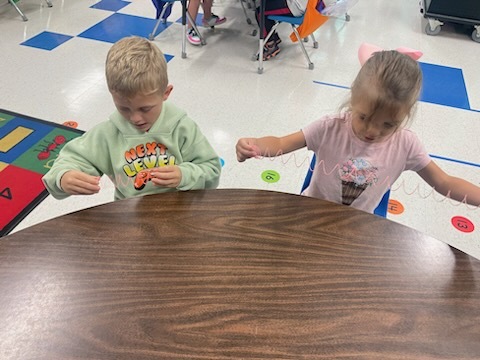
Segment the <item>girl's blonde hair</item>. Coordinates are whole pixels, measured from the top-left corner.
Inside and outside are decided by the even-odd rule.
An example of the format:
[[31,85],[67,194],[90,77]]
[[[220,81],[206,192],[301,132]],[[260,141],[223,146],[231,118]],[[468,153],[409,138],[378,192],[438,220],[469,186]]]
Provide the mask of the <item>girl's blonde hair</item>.
[[382,51],[374,53],[365,63],[360,70],[351,87],[351,98],[348,106],[360,101],[369,101],[371,104],[372,113],[380,109],[389,111],[393,118],[403,117],[403,121],[410,118],[413,114],[413,110],[420,94],[422,81],[422,74],[418,63],[410,57],[395,50],[389,51]]
[[164,55],[157,46],[146,39],[135,36],[122,38],[112,46],[107,55],[106,62],[106,79],[109,90],[126,97],[130,97],[140,94],[148,95],[155,92],[162,93],[166,90],[168,83],[167,64]]

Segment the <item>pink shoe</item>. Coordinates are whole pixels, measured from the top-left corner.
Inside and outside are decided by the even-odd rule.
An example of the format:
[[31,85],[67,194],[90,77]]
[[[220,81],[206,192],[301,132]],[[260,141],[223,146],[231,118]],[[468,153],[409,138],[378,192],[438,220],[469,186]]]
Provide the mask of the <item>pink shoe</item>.
[[192,28],[188,30],[187,35],[187,39],[190,44],[197,46],[201,44],[201,40],[200,38],[193,28]]
[[220,17],[212,13],[212,15],[210,19],[203,18],[202,23],[204,27],[213,27],[217,25],[220,25],[226,22],[227,19],[224,17]]

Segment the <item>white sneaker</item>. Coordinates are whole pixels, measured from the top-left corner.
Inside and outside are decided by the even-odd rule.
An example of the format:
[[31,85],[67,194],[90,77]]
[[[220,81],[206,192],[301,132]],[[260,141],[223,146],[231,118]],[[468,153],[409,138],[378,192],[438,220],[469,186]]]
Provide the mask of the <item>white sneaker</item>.
[[187,35],[187,39],[190,44],[197,46],[201,44],[201,40],[200,38],[193,28],[192,28],[188,30]]

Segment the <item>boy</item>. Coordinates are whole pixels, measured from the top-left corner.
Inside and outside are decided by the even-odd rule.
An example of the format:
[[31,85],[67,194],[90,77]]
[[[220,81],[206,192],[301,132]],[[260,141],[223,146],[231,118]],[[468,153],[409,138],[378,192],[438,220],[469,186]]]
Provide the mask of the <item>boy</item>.
[[106,74],[107,84],[117,110],[107,121],[99,124],[80,137],[73,140],[64,147],[48,173],[43,177],[43,181],[50,194],[59,200],[70,195],[88,195],[100,192],[99,180],[103,174],[107,175],[115,185],[115,200],[141,195],[179,190],[214,188],[218,185],[221,168],[219,158],[196,124],[183,111],[166,101],[174,87],[168,83],[167,65],[163,54],[158,47],[147,40],[139,37],[127,37],[114,44],[108,53],[106,63]]

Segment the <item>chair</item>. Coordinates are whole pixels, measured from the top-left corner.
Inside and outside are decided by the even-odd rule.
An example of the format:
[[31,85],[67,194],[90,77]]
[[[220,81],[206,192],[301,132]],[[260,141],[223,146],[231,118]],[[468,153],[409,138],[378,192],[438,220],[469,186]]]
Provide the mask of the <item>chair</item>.
[[[247,4],[248,9],[256,8],[253,0],[240,0],[240,3],[243,10],[246,21],[248,25],[252,25],[253,23],[249,16],[247,12],[247,9],[244,3],[245,1]],[[251,33],[252,36],[256,36],[257,34],[257,30],[258,29],[254,28]]]
[[[17,5],[16,2],[19,0],[8,0],[8,1],[16,10],[21,17],[22,17],[23,21],[28,21],[28,19],[26,16],[20,9]],[[45,0],[46,4],[47,2],[48,7],[53,7],[53,5],[50,0]]]
[[[387,191],[383,196],[380,202],[374,211],[374,214],[383,217],[387,217],[390,190],[387,190]],[[315,154],[314,154],[312,159],[302,187],[301,192],[302,192],[307,188],[310,183],[313,172],[313,170],[315,167],[316,162],[316,158]]]
[[166,24],[168,16],[170,15],[172,6],[174,2],[180,1],[182,5],[182,58],[187,58],[186,52],[187,32],[186,19],[187,17],[192,26],[200,38],[202,46],[203,45],[207,44],[197,27],[195,22],[190,15],[187,10],[187,0],[152,0],[157,12],[156,17],[157,20],[154,27],[153,31],[149,35],[149,40],[153,41],[155,39],[156,33],[160,23]]
[[259,60],[259,73],[263,73],[262,61],[263,63],[263,44],[267,43],[269,39],[281,22],[282,23],[287,23],[291,25],[293,32],[290,37],[293,42],[297,41],[307,61],[308,67],[309,69],[313,69],[314,65],[311,61],[303,44],[301,39],[306,39],[310,36],[313,42],[313,47],[318,49],[318,43],[312,33],[328,20],[328,16],[323,15],[321,11],[323,8],[316,8],[320,5],[324,3],[320,0],[308,0],[307,7],[304,15],[297,17],[293,16],[275,15],[268,15],[267,19],[275,21],[275,24],[261,44],[258,58]]

